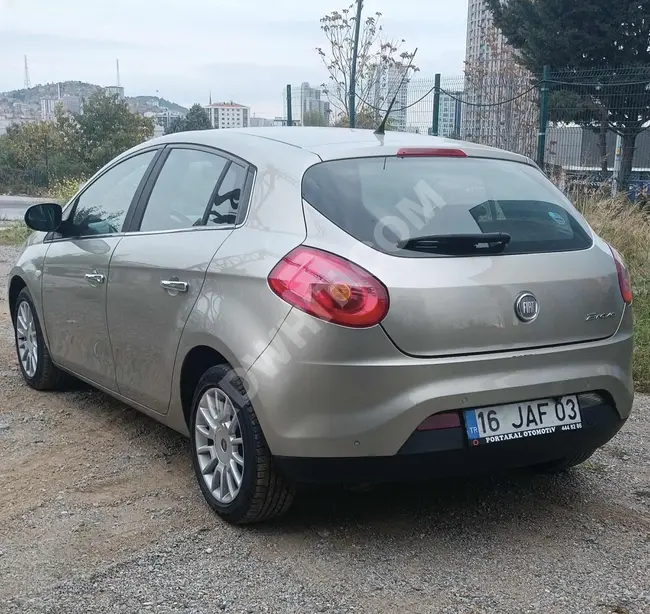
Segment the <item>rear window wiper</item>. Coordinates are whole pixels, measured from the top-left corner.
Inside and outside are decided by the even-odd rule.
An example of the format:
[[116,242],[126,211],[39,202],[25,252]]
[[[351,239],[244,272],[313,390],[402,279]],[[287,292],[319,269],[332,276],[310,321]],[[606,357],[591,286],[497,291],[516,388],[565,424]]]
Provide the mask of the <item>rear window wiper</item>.
[[405,250],[453,255],[467,255],[476,253],[483,254],[491,254],[500,253],[504,251],[511,239],[510,234],[503,232],[495,232],[493,233],[458,234],[432,235],[411,238],[398,243],[397,247]]

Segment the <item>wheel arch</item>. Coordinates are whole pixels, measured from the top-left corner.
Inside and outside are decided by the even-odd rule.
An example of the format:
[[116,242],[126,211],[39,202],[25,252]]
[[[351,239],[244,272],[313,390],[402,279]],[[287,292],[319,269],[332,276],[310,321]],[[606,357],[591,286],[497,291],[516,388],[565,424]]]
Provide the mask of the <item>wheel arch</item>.
[[9,286],[8,295],[10,314],[12,321],[13,322],[17,300],[20,293],[24,288],[27,288],[27,284],[23,278],[19,275],[14,275],[11,279]]
[[231,362],[227,359],[225,355],[208,345],[196,345],[189,350],[184,356],[180,370],[179,379],[179,385],[180,403],[185,424],[189,430],[191,407],[196,387],[204,373],[211,367],[222,364],[232,366]]

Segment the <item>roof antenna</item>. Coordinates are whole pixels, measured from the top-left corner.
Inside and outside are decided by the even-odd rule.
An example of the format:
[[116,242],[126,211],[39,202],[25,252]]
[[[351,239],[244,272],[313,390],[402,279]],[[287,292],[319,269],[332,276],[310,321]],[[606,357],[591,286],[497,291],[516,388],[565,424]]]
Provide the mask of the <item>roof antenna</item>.
[[402,86],[405,80],[408,75],[408,72],[411,67],[414,58],[417,52],[418,48],[416,48],[413,53],[408,64],[393,98],[385,115],[381,123],[374,133],[376,135],[385,135],[385,127],[389,116],[394,104],[395,103]]

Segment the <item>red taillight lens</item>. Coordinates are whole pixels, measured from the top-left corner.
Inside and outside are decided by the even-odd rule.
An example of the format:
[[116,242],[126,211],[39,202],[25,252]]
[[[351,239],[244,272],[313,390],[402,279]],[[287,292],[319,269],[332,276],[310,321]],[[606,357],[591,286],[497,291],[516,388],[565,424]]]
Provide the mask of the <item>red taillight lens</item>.
[[371,327],[379,323],[386,316],[389,305],[388,292],[381,282],[365,270],[351,262],[328,252],[300,245],[279,262],[270,273],[268,280],[271,289],[281,298],[298,309],[316,317],[339,325],[357,328]]
[[630,275],[622,257],[618,251],[610,245],[610,249],[614,259],[617,271],[620,291],[623,299],[626,304],[631,304],[633,299]]
[[397,153],[397,157],[403,158],[406,157],[443,157],[464,158],[468,157],[466,153],[460,149],[442,148],[400,148]]

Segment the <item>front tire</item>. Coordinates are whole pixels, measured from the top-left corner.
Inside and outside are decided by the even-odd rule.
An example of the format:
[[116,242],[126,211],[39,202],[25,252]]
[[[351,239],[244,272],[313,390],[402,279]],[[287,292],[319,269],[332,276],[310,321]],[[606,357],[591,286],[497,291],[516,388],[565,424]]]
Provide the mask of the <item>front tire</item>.
[[273,460],[255,413],[241,381],[232,368],[227,365],[218,365],[207,370],[196,387],[191,414],[190,429],[192,460],[198,482],[205,499],[218,515],[231,524],[243,524],[259,522],[280,516],[287,511],[293,500],[295,491],[293,485],[280,474],[273,465]]
[[17,298],[13,316],[14,320],[15,343],[20,370],[25,381],[30,387],[40,391],[61,389],[66,379],[66,375],[55,366],[48,351],[38,316],[30,293],[27,288],[23,288]]

